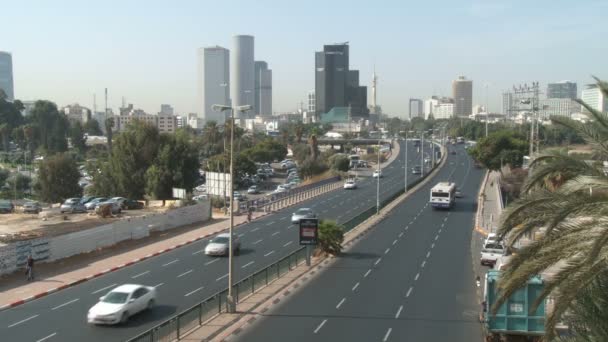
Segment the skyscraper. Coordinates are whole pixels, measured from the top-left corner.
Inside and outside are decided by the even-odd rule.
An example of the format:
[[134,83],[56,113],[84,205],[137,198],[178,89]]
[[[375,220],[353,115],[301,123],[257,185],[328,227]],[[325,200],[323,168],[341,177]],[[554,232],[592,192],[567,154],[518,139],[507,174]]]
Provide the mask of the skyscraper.
[[409,100],[409,119],[411,120],[412,118],[419,117],[423,117],[424,115],[423,104],[424,104],[423,100],[419,99],[411,98]]
[[198,89],[200,114],[198,119],[206,121],[214,121],[219,124],[225,123],[225,113],[212,110],[213,104],[226,105],[230,105],[229,88],[230,77],[229,64],[229,50],[219,46],[199,48],[198,57],[198,67],[199,85]]
[[349,46],[347,42],[343,44],[325,45],[323,51],[315,52],[315,105],[316,115],[319,116],[330,111],[336,107],[350,107],[350,112],[352,116],[366,116],[370,113],[367,107],[367,87],[359,86],[359,74],[358,70],[349,70]]
[[268,64],[264,61],[255,61],[254,65],[255,75],[254,79],[255,95],[254,114],[268,116],[272,115],[272,70],[268,70]]
[[2,89],[6,95],[8,101],[13,101],[14,99],[13,69],[12,64],[12,57],[10,53],[6,52],[0,51],[0,89]]
[[[230,92],[232,105],[236,106],[249,105],[255,106],[255,90],[254,86],[255,82],[254,61],[254,37],[249,35],[237,35],[233,37],[233,47],[230,62],[230,67],[231,71],[230,78]],[[248,113],[255,113],[253,110]]]
[[454,101],[454,116],[459,117],[472,115],[472,94],[473,80],[467,80],[465,76],[459,76],[457,80],[452,81],[452,93]]
[[547,98],[556,98],[575,99],[577,96],[577,84],[573,82],[569,81],[562,81],[555,83],[549,83],[547,87]]
[[513,93],[507,91],[502,94],[502,114],[503,114],[508,117],[515,114],[514,112],[513,114]]

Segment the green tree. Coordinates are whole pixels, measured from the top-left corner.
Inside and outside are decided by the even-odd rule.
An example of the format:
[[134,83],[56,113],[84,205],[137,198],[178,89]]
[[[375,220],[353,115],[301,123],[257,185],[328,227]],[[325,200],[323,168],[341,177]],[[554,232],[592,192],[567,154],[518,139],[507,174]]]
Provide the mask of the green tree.
[[327,170],[327,166],[318,159],[314,159],[311,157],[306,158],[299,166],[299,173],[305,178],[309,178],[321,174]]
[[331,169],[338,171],[347,172],[349,168],[350,162],[349,158],[346,155],[342,154],[336,154],[330,157],[329,158],[329,164]]
[[9,177],[10,173],[8,170],[4,169],[0,169],[0,187],[1,187],[6,184],[7,181]]
[[520,133],[504,130],[494,132],[487,137],[481,138],[475,146],[469,150],[469,154],[478,161],[482,163],[485,167],[491,170],[500,170],[501,166],[508,164],[514,167],[518,167],[522,165],[523,156],[527,154],[528,145],[524,137]]
[[286,147],[275,140],[271,138],[267,138],[254,146],[243,151],[244,154],[250,159],[255,162],[272,162],[275,160],[282,160],[287,153]]
[[73,147],[77,149],[77,150],[81,155],[85,153],[86,149],[86,138],[84,135],[84,130],[82,124],[78,121],[70,121],[70,127],[69,134],[71,143]]
[[[248,158],[244,153],[235,153],[234,160],[234,168],[235,178],[234,176],[235,185],[238,185],[238,181],[246,174],[255,174],[257,169],[255,163]],[[206,165],[204,165],[204,170],[206,171],[223,173],[224,172],[229,173],[230,161],[230,156],[228,153],[224,155],[215,155],[208,159]]]
[[47,158],[40,164],[37,188],[38,193],[41,199],[46,202],[55,203],[60,202],[65,199],[71,197],[76,197],[82,195],[82,190],[78,184],[80,178],[80,174],[76,162],[67,154],[60,153]]
[[8,134],[10,134],[15,128],[23,124],[24,120],[23,116],[21,113],[23,106],[21,102],[17,100],[13,102],[9,102],[4,98],[0,98],[0,125],[6,125],[7,132],[2,133],[3,145],[7,151],[6,146],[5,139],[9,139],[9,137],[4,137]]
[[333,255],[339,255],[342,250],[342,243],[344,239],[344,228],[336,223],[335,221],[327,220],[321,220],[319,223],[318,239],[319,247],[323,252]]
[[20,173],[17,173],[13,175],[8,179],[8,184],[10,188],[15,190],[19,192],[22,192],[30,188],[31,180],[31,178],[27,176]]
[[[553,309],[545,319],[546,341],[554,338],[556,324],[567,311],[573,318],[583,320],[587,324],[584,329],[601,329],[585,335],[604,336],[602,331],[606,326],[604,321],[599,328],[592,321],[588,321],[588,312],[577,314],[577,297],[596,281],[600,281],[608,268],[608,228],[605,217],[608,212],[608,176],[604,175],[602,163],[594,164],[578,160],[558,151],[549,153],[535,159],[531,165],[532,174],[522,188],[522,197],[509,205],[501,216],[499,233],[505,240],[509,249],[513,249],[522,237],[536,234],[535,240],[517,250],[510,260],[508,268],[503,272],[499,286],[499,297],[493,308],[493,312],[532,276],[539,274],[551,267],[558,266],[553,276],[545,281],[545,286],[531,310],[549,295],[554,298]],[[595,154],[602,160],[608,159],[608,114],[599,112],[585,103],[580,102],[590,113],[591,123],[581,123],[565,118],[551,118],[554,123],[574,130],[593,146]],[[608,97],[608,84],[597,80],[603,94]],[[603,297],[594,297],[594,301]]]
[[31,124],[38,128],[35,132],[36,133],[35,138],[38,143],[36,143],[48,153],[62,152],[67,151],[67,135],[69,127],[69,124],[66,116],[58,111],[56,104],[49,101],[37,101],[35,104],[30,117]]
[[5,151],[9,151],[9,146],[11,131],[11,129],[8,123],[3,123],[1,124],[0,125],[0,134],[2,141],[3,150]]
[[103,134],[100,126],[98,121],[93,119],[90,119],[85,122],[83,129],[88,135],[95,136],[100,136]]

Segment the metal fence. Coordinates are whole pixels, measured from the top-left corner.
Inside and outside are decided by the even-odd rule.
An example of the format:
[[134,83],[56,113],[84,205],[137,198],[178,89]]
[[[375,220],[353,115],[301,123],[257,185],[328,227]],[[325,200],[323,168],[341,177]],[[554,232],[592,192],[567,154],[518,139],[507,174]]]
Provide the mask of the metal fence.
[[[191,330],[201,325],[206,321],[219,314],[226,311],[226,300],[228,293],[228,288],[217,293],[177,315],[172,317],[147,331],[135,337],[128,340],[128,342],[168,342],[178,340]],[[300,264],[305,261],[306,255],[305,247],[302,247],[267,267],[248,276],[233,285],[233,294],[237,303],[240,299],[256,292],[267,285],[271,282],[281,277]]]

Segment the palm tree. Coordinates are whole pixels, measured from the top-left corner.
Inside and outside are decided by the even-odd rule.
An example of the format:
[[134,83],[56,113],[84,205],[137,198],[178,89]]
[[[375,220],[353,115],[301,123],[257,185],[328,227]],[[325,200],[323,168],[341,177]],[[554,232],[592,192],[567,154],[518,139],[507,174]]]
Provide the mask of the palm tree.
[[318,141],[316,135],[312,134],[309,139],[310,151],[310,153],[312,160],[316,160],[317,159],[319,150],[318,149]]
[[[558,151],[545,154],[535,159],[531,166],[533,171],[523,187],[521,198],[510,205],[502,215],[499,233],[506,241],[509,249],[513,250],[517,242],[525,236],[537,235],[536,239],[529,244],[517,250],[509,262],[509,266],[503,273],[499,287],[499,297],[492,310],[496,312],[509,296],[524,285],[530,277],[549,270],[555,275],[545,280],[545,288],[533,305],[532,311],[548,296],[554,297],[554,305],[545,322],[547,341],[555,337],[555,326],[566,312],[576,315],[577,295],[600,278],[608,267],[608,185],[608,178],[601,164],[586,162],[570,157],[566,153]],[[581,123],[565,118],[552,118],[552,122],[576,130],[592,146],[596,157],[605,160],[608,156],[608,114],[599,112],[583,102],[579,101],[589,112],[591,123]],[[598,85],[603,93],[608,97],[608,84],[598,80]],[[603,287],[608,286],[604,277]]]

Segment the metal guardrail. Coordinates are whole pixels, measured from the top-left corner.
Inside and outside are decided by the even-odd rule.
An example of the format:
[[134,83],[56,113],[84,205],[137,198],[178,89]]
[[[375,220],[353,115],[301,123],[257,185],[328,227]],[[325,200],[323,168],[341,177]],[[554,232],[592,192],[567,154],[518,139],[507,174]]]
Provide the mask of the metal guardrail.
[[[190,331],[219,314],[226,311],[226,300],[228,288],[217,293],[173,317],[146,331],[126,341],[129,342],[168,342],[177,341]],[[305,261],[306,255],[305,247],[301,247],[285,257],[246,277],[233,285],[236,303],[241,299],[256,292],[273,281],[283,276],[301,263]],[[376,213],[376,206],[375,205],[342,224],[346,232],[351,230]],[[381,209],[404,193],[406,189],[401,189],[380,203]],[[428,173],[418,179],[408,186],[408,190],[415,186],[427,177],[440,164],[438,163],[430,169]]]

